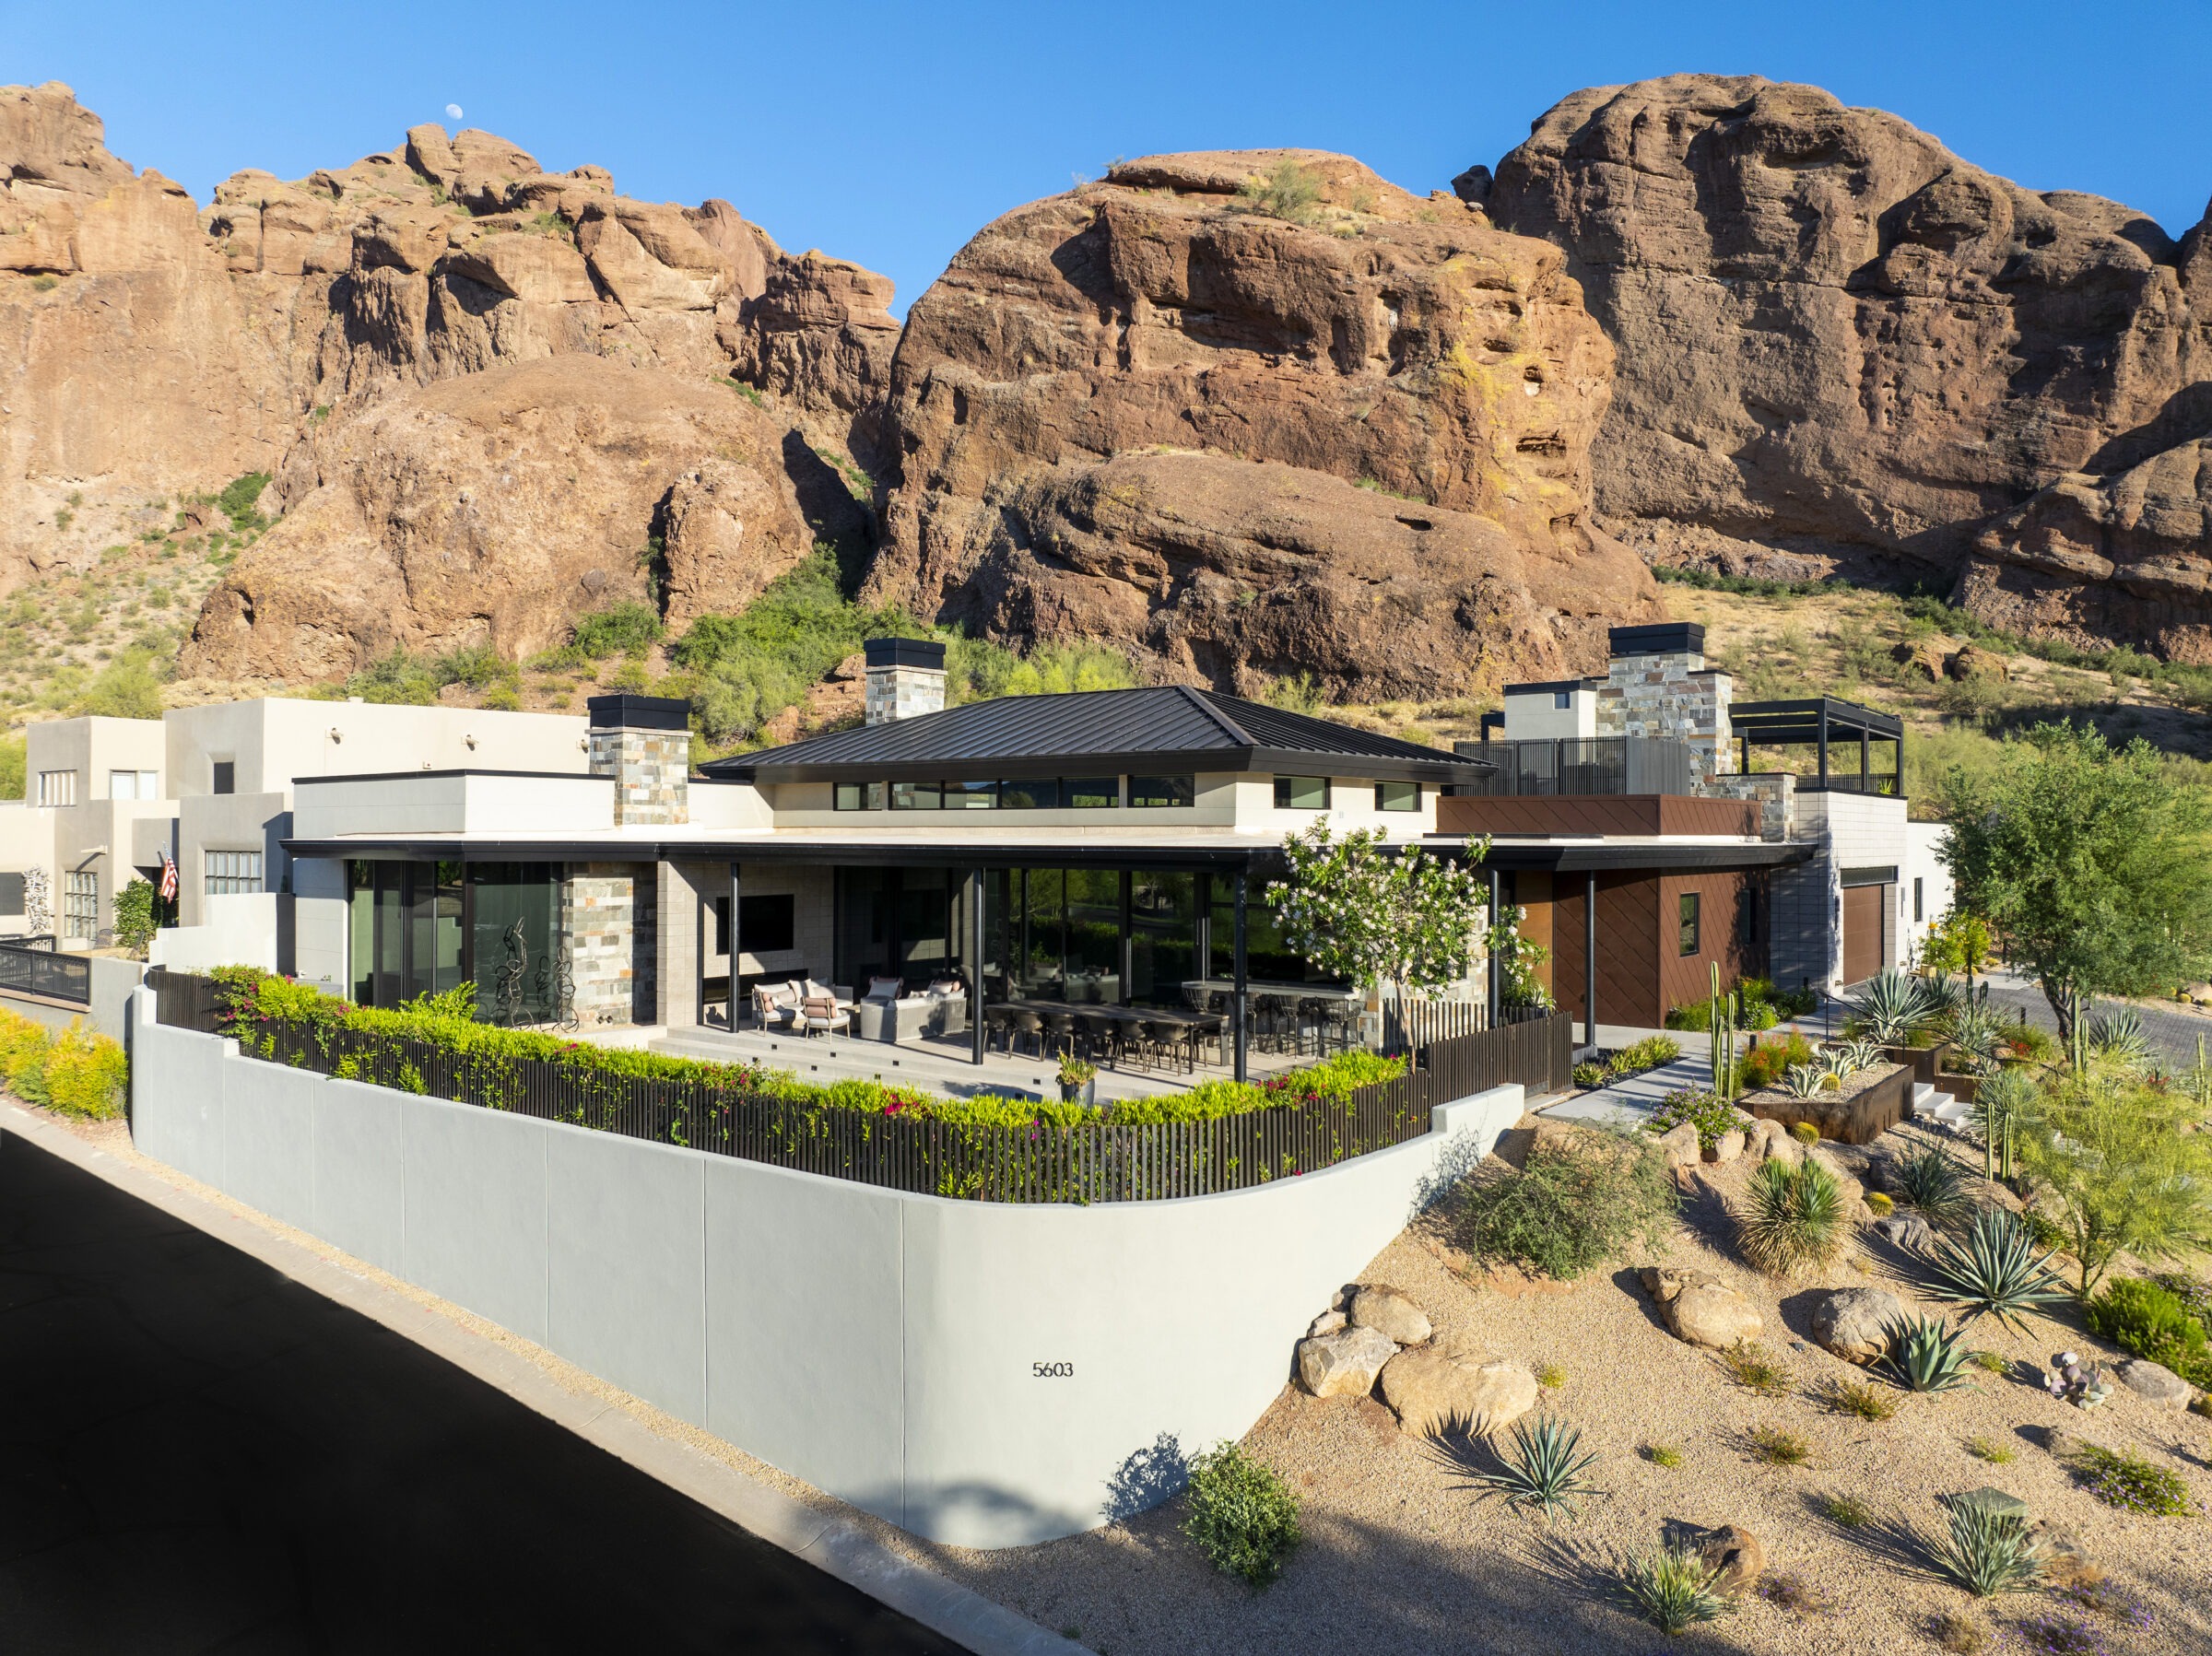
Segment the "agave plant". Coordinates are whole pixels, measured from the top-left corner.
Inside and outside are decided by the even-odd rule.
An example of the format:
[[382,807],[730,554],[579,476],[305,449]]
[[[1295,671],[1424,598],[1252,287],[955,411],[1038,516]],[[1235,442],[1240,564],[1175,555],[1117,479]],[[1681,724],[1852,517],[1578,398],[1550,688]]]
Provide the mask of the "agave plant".
[[2047,1547],[2040,1538],[2030,1536],[2018,1513],[1997,1510],[1963,1497],[1946,1497],[1949,1533],[1937,1538],[1928,1549],[1939,1571],[1976,1597],[1990,1598],[2003,1591],[2029,1589],[2043,1579]]
[[1842,1050],[1849,1054],[1854,1069],[1862,1071],[1883,1064],[1887,1061],[1883,1047],[1878,1041],[1863,1038],[1842,1043]]
[[1713,1621],[1732,1611],[1735,1605],[1716,1588],[1717,1570],[1704,1562],[1694,1550],[1684,1546],[1665,1545],[1623,1564],[1619,1570],[1620,1592],[1634,1611],[1670,1638],[1699,1623]]
[[2130,1068],[2140,1068],[2150,1059],[2151,1051],[2139,1014],[2133,1008],[2120,1005],[2093,1012],[2088,1021],[2085,1039],[2088,1051],[2094,1058]]
[[1846,1232],[1841,1185],[1826,1166],[1809,1157],[1794,1169],[1776,1159],[1761,1163],[1747,1183],[1743,1207],[1737,1216],[1738,1244],[1746,1259],[1757,1268],[1779,1276],[1830,1263],[1841,1250]]
[[1946,1022],[1946,1032],[1959,1051],[1967,1072],[1978,1075],[1986,1075],[1997,1070],[2002,1057],[2009,1048],[2009,1037],[2014,1025],[2005,1017],[2003,1009],[1983,999],[1976,999],[1962,1005]]
[[1599,1458],[1594,1451],[1579,1451],[1580,1430],[1557,1417],[1546,1415],[1532,1428],[1525,1421],[1513,1424],[1514,1447],[1500,1472],[1475,1474],[1476,1481],[1501,1492],[1510,1503],[1539,1508],[1549,1523],[1562,1512],[1571,1516],[1578,1497],[1597,1492],[1583,1474]]
[[1821,1072],[1824,1077],[1839,1088],[1864,1066],[1855,1063],[1849,1047],[1832,1045],[1823,1049],[1818,1056]]
[[2050,1252],[2038,1253],[2030,1228],[2012,1212],[2000,1208],[1986,1208],[1977,1213],[1964,1243],[1941,1237],[1927,1260],[1932,1292],[1966,1307],[1966,1320],[1987,1311],[2006,1324],[2025,1329],[2024,1313],[2031,1308],[2062,1298],[2061,1282],[2048,1267]]
[[1853,1021],[1862,1033],[1885,1046],[1902,1046],[1931,1015],[1926,981],[1892,969],[1886,969],[1866,982],[1848,1003]]
[[1971,999],[1971,991],[1944,969],[1919,980],[1924,1004],[1924,1019],[1929,1022],[1943,1022],[1956,1015]]
[[1919,1392],[1942,1392],[1966,1382],[1965,1369],[1971,1356],[1962,1334],[1936,1318],[1898,1318],[1885,1326],[1889,1347],[1879,1362],[1907,1389]]
[[1904,1157],[1896,1165],[1893,1176],[1895,1195],[1917,1210],[1931,1225],[1947,1227],[1964,1222],[1975,1204],[1966,1192],[1959,1165],[1939,1146],[1929,1145]]
[[1835,1076],[1820,1063],[1806,1063],[1789,1065],[1783,1077],[1783,1090],[1791,1096],[1802,1098],[1812,1098],[1834,1084]]

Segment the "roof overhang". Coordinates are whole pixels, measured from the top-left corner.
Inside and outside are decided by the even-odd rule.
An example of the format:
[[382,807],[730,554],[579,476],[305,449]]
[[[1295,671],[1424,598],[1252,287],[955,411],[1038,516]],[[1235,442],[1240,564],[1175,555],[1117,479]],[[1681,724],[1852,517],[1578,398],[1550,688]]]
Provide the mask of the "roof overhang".
[[1275,865],[1282,857],[1280,843],[1192,844],[1125,843],[1096,839],[1065,842],[1029,841],[1016,844],[889,839],[828,841],[782,837],[774,840],[671,835],[657,838],[579,840],[460,834],[450,836],[369,836],[282,841],[285,851],[295,859],[602,863],[687,862],[865,866],[997,867],[1129,867],[1229,871]]
[[[1747,869],[1789,865],[1811,861],[1815,847],[1803,842],[1717,842],[1647,840],[1492,839],[1488,853],[1476,865],[1500,869],[1592,872],[1647,869],[1661,871]],[[1456,845],[1464,854],[1467,843],[1463,840],[1437,840],[1430,843],[1441,851]]]
[[1728,710],[1732,734],[1769,745],[1815,745],[1821,737],[1824,722],[1827,738],[1832,743],[1864,735],[1885,740],[1902,737],[1902,718],[1836,698],[1820,697],[1742,703]]
[[835,781],[990,781],[1100,775],[1249,774],[1292,774],[1418,781],[1439,787],[1473,782],[1495,769],[1488,762],[1458,758],[1427,761],[1379,756],[1354,756],[1262,747],[1040,755],[1016,758],[870,763],[863,762],[745,764],[737,759],[719,761],[701,770],[710,780],[745,781],[758,785]]

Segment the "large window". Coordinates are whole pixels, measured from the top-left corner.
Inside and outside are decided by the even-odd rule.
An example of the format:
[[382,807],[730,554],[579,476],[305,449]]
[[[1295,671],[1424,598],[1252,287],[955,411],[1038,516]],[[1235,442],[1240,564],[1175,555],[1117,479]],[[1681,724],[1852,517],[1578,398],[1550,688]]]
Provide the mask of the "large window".
[[204,851],[204,884],[206,896],[216,896],[259,893],[264,890],[264,852],[257,851]]
[[880,810],[886,807],[886,784],[879,781],[870,782],[838,782],[834,788],[834,808],[839,811]]
[[1679,896],[1678,917],[1678,954],[1685,957],[1695,956],[1700,951],[1700,898],[1698,893],[1684,893]]
[[1378,812],[1418,812],[1420,808],[1420,783],[1409,781],[1378,781],[1375,785],[1375,807]]
[[909,810],[935,810],[943,807],[943,785],[935,781],[896,781],[890,784],[890,808],[895,811]]
[[159,797],[158,771],[150,770],[112,769],[109,774],[109,797],[112,800],[154,800]]
[[1003,810],[1057,809],[1060,802],[1060,785],[1057,778],[1005,780],[999,785],[999,805]]
[[560,867],[553,863],[356,861],[348,864],[352,997],[362,1005],[393,1006],[419,994],[443,992],[474,981],[479,1018],[500,1023],[545,1023],[559,1018],[562,996],[559,931]]
[[41,806],[56,807],[74,806],[77,802],[77,772],[73,769],[41,770],[38,776],[37,802]]
[[1330,804],[1330,783],[1328,779],[1321,777],[1277,776],[1274,786],[1274,803],[1277,809],[1326,810]]
[[1121,778],[1110,777],[1063,779],[1061,784],[1063,806],[1074,809],[1115,808],[1121,805]]
[[81,939],[95,939],[99,928],[100,889],[98,871],[69,871],[65,877],[62,917],[64,936]]
[[[845,867],[835,870],[837,925],[833,962],[806,961],[804,969],[818,977],[829,967],[832,981],[860,987],[875,977],[899,977],[912,989],[959,972],[964,936],[964,877],[957,872],[941,868]],[[739,947],[747,954],[759,951],[748,921],[741,921]]]
[[990,781],[947,781],[942,785],[944,807],[947,809],[995,809],[999,804],[999,782]]
[[1129,781],[1129,804],[1132,808],[1153,808],[1191,806],[1194,799],[1194,777],[1188,775],[1148,776],[1132,775]]

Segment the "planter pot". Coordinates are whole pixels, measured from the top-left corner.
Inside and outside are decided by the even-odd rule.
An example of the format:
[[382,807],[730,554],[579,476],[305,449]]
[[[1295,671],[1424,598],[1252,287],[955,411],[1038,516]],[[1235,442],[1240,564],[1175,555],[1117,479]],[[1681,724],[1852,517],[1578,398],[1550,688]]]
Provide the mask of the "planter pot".
[[1912,1072],[1900,1066],[1878,1076],[1847,1098],[1826,1093],[1808,1098],[1796,1098],[1780,1088],[1763,1089],[1740,1100],[1741,1107],[1755,1116],[1775,1120],[1786,1127],[1801,1121],[1812,1123],[1822,1138],[1851,1145],[1865,1145],[1909,1116]]
[[1079,1103],[1088,1107],[1095,1105],[1096,1076],[1078,1083],[1060,1082],[1061,1101],[1071,1103]]

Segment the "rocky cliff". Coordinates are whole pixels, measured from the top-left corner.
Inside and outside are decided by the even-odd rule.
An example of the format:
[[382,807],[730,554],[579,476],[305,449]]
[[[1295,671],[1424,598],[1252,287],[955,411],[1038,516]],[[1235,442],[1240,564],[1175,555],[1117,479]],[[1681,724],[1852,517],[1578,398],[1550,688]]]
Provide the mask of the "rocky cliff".
[[[205,211],[158,173],[138,174],[104,149],[100,122],[61,86],[0,90],[0,586],[31,570],[90,562],[105,539],[130,538],[152,497],[171,501],[253,470],[276,474],[263,509],[286,512],[343,472],[408,475],[417,500],[447,479],[446,512],[486,481],[421,443],[458,409],[420,388],[512,364],[580,356],[669,377],[684,417],[649,434],[636,474],[612,494],[627,514],[617,534],[598,502],[535,523],[541,556],[503,571],[474,551],[484,596],[406,588],[415,609],[387,615],[371,572],[411,566],[419,546],[387,511],[367,508],[349,536],[320,508],[312,579],[302,532],[273,534],[215,597],[189,658],[200,671],[296,676],[328,671],[391,639],[535,636],[507,597],[539,572],[600,568],[614,536],[627,581],[678,472],[710,473],[725,450],[786,508],[825,469],[814,449],[865,448],[897,333],[887,279],[815,253],[792,257],[721,200],[688,208],[630,200],[596,167],[550,174],[523,149],[486,133],[418,126],[394,149],[290,182],[249,170],[224,182]],[[594,470],[593,426],[631,418],[645,392],[590,370],[505,379],[468,405],[565,435],[583,473]],[[771,415],[731,407],[694,420],[697,388],[721,379],[712,397],[735,405],[738,382],[773,393]],[[750,574],[685,581],[670,570],[675,605],[757,587]],[[355,638],[326,605],[350,581],[363,630]],[[583,400],[532,409],[512,400],[535,392]],[[290,644],[258,632],[279,615]]]
[[2204,537],[2195,442],[2212,430],[2212,230],[2200,224],[2177,243],[2145,216],[2090,195],[2027,190],[1972,166],[1894,115],[1847,108],[1823,90],[1747,77],[1684,76],[1577,93],[1548,112],[1496,170],[1471,169],[1456,187],[1504,228],[1558,244],[1618,354],[1614,396],[1593,450],[1597,513],[1652,554],[1794,575],[1825,570],[1952,580],[1986,617],[2096,640],[2137,640],[2181,657],[2212,661],[2211,551]]
[[1303,150],[1158,157],[1116,165],[1103,181],[1011,212],[979,233],[912,309],[892,368],[883,443],[889,460],[884,539],[868,582],[873,597],[1016,640],[1104,639],[1151,660],[1159,674],[1253,692],[1276,676],[1311,671],[1350,698],[1447,697],[1493,687],[1502,675],[1596,667],[1604,624],[1657,613],[1649,575],[1586,520],[1591,442],[1607,403],[1612,355],[1551,246],[1502,233],[1450,196],[1413,197],[1347,158]]

